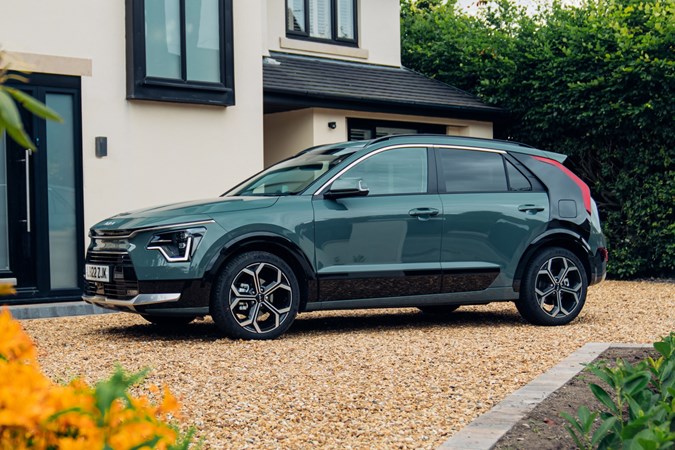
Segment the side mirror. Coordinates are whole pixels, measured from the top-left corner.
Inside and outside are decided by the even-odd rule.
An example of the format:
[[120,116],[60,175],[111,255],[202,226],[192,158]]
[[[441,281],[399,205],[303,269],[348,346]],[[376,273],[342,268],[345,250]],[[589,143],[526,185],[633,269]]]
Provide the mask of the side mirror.
[[336,199],[348,197],[353,197],[366,196],[369,194],[369,190],[361,178],[340,178],[333,182],[330,189],[323,196],[328,199]]

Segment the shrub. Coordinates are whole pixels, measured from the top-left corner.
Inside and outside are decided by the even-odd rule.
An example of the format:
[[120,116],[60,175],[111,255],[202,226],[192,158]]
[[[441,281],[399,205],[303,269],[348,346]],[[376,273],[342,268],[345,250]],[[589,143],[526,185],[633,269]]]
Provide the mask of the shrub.
[[[610,367],[603,361],[588,365],[587,369],[603,381],[609,387],[609,391],[597,384],[590,384],[591,391],[606,410],[591,413],[588,407],[582,405],[578,410],[576,418],[564,413],[560,414],[570,425],[566,428],[580,449],[598,448],[602,449],[617,448],[653,450],[671,448],[675,445],[675,332],[653,345],[661,356],[655,360],[650,357],[634,366],[618,358],[614,367]],[[601,418],[599,426],[594,430],[597,417]]]
[[18,322],[12,319],[9,311],[5,310],[0,315],[0,449],[48,449],[52,450],[99,449],[188,449],[193,432],[182,435],[175,427],[166,421],[177,415],[178,403],[167,388],[163,390],[159,404],[153,404],[147,396],[133,397],[128,392],[129,388],[141,380],[145,373],[129,374],[119,367],[110,378],[91,387],[79,378],[64,386],[53,383],[41,372],[36,357],[35,347]]

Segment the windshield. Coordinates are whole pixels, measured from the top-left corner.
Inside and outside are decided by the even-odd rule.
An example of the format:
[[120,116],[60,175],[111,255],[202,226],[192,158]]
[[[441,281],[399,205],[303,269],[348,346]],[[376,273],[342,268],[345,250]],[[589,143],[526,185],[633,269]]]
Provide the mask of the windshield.
[[330,169],[342,161],[356,150],[353,145],[349,147],[331,148],[323,147],[306,151],[293,158],[283,161],[267,169],[224,194],[226,196],[269,196],[294,195],[303,191],[316,180]]

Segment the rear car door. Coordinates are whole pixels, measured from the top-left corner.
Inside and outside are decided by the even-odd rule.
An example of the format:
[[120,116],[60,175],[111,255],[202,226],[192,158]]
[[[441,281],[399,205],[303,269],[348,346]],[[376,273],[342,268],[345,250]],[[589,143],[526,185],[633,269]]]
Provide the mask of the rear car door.
[[315,220],[316,265],[319,279],[319,298],[324,301],[432,294],[440,293],[440,250],[442,226],[442,207],[439,195],[430,186],[435,180],[435,170],[429,159],[429,149],[422,147],[407,147],[374,151],[338,177],[334,182],[346,178],[361,179],[369,190],[368,196],[328,199],[318,194],[313,201]]
[[511,285],[516,268],[520,259],[530,242],[547,228],[549,217],[549,200],[543,186],[517,161],[500,150],[446,148],[440,147],[437,151],[439,190],[443,206],[444,224],[442,233],[441,260],[443,270],[442,293],[478,291],[491,287],[506,287]]

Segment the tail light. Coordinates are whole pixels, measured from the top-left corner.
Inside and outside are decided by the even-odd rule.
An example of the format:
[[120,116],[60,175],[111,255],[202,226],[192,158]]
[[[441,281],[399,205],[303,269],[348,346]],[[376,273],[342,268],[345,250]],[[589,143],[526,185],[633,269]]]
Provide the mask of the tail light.
[[608,262],[608,251],[606,248],[602,247],[601,247],[599,248],[598,249],[598,253],[601,255],[603,262]]
[[534,158],[542,162],[553,165],[565,173],[581,190],[585,208],[590,215],[592,211],[591,204],[591,198],[590,189],[587,184],[583,182],[580,178],[571,171],[565,167],[560,163],[554,160],[538,156],[534,156]]

